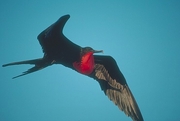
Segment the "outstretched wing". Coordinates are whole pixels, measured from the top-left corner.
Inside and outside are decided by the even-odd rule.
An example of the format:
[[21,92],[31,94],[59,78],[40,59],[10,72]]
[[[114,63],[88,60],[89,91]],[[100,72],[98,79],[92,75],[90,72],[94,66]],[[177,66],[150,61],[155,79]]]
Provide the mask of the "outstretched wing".
[[120,71],[114,59],[110,56],[101,56],[95,55],[95,67],[94,72],[90,75],[89,76],[97,80],[99,83],[101,87],[101,88],[104,92],[109,98],[112,101],[123,111],[124,111],[126,115],[130,116],[134,121],[143,121],[143,118],[140,111],[135,99],[129,88],[123,75]]
[[63,35],[63,29],[65,24],[70,17],[70,15],[65,15],[61,17],[55,22],[55,23],[51,25],[39,34],[37,38],[38,39],[40,44],[42,47],[44,53],[51,54],[51,55],[53,54],[57,55],[55,54],[61,54],[60,52],[64,50],[64,48],[70,46],[71,48],[75,47],[73,48],[79,48],[79,46],[75,44],[68,39]]

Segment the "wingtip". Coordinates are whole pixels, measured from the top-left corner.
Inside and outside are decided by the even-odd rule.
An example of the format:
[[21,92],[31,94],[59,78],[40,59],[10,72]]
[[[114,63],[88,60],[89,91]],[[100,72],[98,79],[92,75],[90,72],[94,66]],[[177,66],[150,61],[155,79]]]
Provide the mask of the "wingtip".
[[60,17],[61,19],[64,18],[69,19],[71,17],[69,16],[71,15],[67,14],[65,15],[64,15]]
[[66,16],[70,17],[70,14],[66,14]]

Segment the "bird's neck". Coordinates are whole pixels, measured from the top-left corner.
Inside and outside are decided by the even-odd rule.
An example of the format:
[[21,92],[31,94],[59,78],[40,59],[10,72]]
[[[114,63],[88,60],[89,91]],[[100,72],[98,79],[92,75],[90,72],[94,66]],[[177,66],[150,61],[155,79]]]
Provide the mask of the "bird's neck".
[[93,52],[88,52],[90,53],[87,53],[81,57],[80,62],[74,62],[73,65],[76,70],[81,73],[86,75],[91,74],[94,68],[94,59]]

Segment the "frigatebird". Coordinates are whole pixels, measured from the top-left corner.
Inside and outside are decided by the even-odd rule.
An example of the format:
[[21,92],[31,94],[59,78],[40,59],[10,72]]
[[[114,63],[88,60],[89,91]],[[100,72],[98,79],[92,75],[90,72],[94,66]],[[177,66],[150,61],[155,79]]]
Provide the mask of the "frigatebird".
[[133,95],[129,88],[127,83],[123,75],[118,67],[116,62],[113,57],[109,56],[93,55],[95,53],[102,52],[102,50],[96,51],[98,50],[95,50],[90,47],[82,47],[70,41],[63,33],[63,29],[65,24],[70,17],[70,15],[65,15],[61,17],[57,20],[57,21],[39,34],[37,38],[39,42],[42,47],[44,54],[45,55],[41,58],[11,63],[2,65],[3,67],[12,65],[27,64],[33,64],[34,66],[20,75],[13,77],[13,79],[22,76],[42,69],[48,66],[55,64],[61,64],[89,77],[93,78],[99,82],[101,88],[104,92],[109,98],[112,101],[123,111],[124,111],[126,115],[131,117],[133,121],[143,121],[143,118],[139,108]]

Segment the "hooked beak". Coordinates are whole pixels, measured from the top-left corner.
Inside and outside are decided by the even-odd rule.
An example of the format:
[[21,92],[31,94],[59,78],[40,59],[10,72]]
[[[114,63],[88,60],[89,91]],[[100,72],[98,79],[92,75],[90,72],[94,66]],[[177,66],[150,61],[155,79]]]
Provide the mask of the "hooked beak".
[[103,50],[93,50],[93,53],[103,53]]

